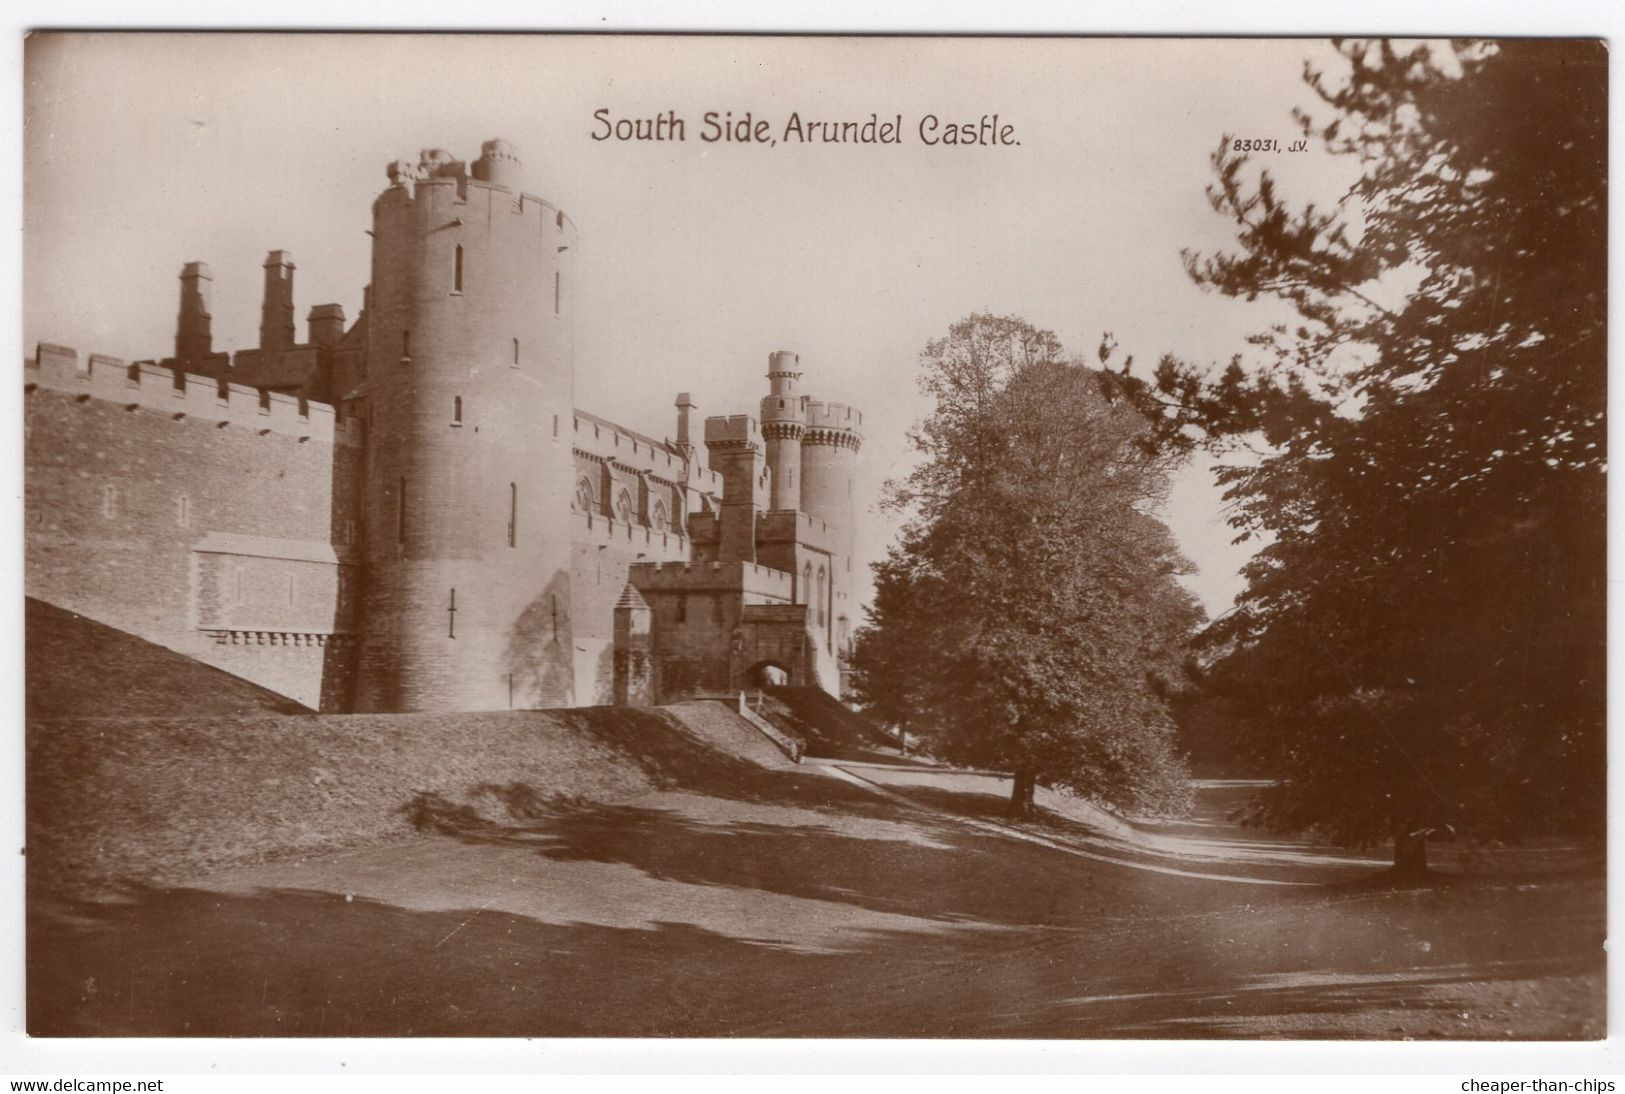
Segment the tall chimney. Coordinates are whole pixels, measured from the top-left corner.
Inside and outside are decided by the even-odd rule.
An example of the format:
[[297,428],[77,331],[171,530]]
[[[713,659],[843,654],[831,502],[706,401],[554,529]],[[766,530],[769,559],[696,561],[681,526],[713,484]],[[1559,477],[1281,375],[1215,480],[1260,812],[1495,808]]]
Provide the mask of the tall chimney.
[[696,407],[690,393],[685,392],[678,394],[675,405],[677,410],[677,445],[691,462],[695,451],[691,433],[691,417]]
[[201,262],[192,262],[185,265],[180,275],[180,301],[175,341],[175,356],[181,363],[198,361],[212,354],[212,316],[211,311],[212,279],[209,267]]

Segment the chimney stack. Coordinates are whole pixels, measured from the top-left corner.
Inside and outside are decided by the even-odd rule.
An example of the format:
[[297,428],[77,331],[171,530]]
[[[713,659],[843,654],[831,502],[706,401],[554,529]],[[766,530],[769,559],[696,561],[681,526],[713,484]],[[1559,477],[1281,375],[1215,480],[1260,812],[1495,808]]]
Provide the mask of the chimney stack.
[[202,360],[212,354],[212,316],[211,311],[212,279],[209,267],[201,262],[192,262],[185,265],[180,275],[181,289],[175,344],[175,357],[182,363]]
[[279,351],[294,346],[295,330],[293,295],[293,275],[295,267],[290,253],[277,249],[269,253],[264,265],[264,289],[259,346],[262,351]]

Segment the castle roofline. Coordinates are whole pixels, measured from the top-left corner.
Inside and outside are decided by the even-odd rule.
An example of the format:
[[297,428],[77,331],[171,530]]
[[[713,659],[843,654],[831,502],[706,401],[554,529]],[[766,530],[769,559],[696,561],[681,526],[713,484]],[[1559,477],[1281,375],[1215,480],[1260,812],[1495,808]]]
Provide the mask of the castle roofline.
[[574,409],[577,417],[603,427],[617,431],[623,435],[655,448],[668,452],[674,456],[680,456],[684,453],[678,446],[665,440],[659,440],[639,431],[628,428],[604,417],[583,410],[578,407]]

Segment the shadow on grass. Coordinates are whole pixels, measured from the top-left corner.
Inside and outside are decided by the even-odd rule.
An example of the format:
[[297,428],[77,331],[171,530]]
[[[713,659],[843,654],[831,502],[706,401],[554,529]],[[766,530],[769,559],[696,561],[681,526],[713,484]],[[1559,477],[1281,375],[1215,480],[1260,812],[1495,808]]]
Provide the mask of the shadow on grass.
[[[1155,921],[1144,931],[871,932],[852,950],[809,954],[668,921],[641,928],[553,922],[474,908],[429,912],[305,889],[230,893],[132,887],[115,901],[30,908],[27,1029],[35,1036],[844,1036],[1058,1037],[1483,1036],[1593,1036],[1601,1015],[1601,963],[1562,953],[1485,963],[1452,963],[1395,976],[1329,954],[1308,972],[1241,973],[1214,961],[1216,937],[1195,946]],[[1461,1025],[1451,1016],[1485,988],[1595,972],[1576,995],[1484,1025]],[[1408,1022],[1400,1031],[1352,1024],[1365,1015],[1403,1009]]]
[[[1041,847],[973,831],[944,819],[901,810],[867,795],[839,810],[776,810],[765,820],[696,816],[659,805],[594,803],[547,795],[526,784],[480,787],[480,795],[505,809],[507,820],[493,820],[489,809],[419,793],[403,809],[419,831],[455,838],[469,844],[525,849],[554,861],[610,863],[631,866],[653,879],[691,885],[734,887],[945,923],[991,927],[1064,926],[1112,901],[1118,914],[1166,899],[1164,892],[1130,870],[1078,869],[1073,860]],[[822,806],[826,779],[812,779],[813,801]],[[775,794],[774,807],[783,807],[786,796]]]
[[[37,1036],[412,1036],[729,1035],[786,992],[819,999],[820,958],[781,952],[686,925],[663,924],[648,930],[547,923],[509,914],[468,910],[424,912],[321,892],[273,890],[239,896],[183,889],[136,889],[114,903],[76,906],[64,915],[40,911],[32,917],[28,963],[28,1032]],[[838,1012],[837,999],[825,996],[820,1006]]]
[[765,689],[765,700],[757,712],[775,725],[805,742],[808,754],[821,758],[909,765],[924,764],[919,758],[900,756],[896,741],[863,715],[850,709],[837,698],[816,687],[772,687]]

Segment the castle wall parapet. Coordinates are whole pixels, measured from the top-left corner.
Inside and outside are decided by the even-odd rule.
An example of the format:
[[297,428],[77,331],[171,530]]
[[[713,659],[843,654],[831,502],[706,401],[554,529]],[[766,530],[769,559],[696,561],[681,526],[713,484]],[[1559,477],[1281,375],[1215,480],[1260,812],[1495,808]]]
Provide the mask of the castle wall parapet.
[[709,416],[705,421],[705,442],[707,446],[749,447],[756,448],[761,446],[763,439],[759,422],[750,415]]
[[92,353],[81,366],[78,352],[70,347],[41,343],[32,362],[25,361],[25,389],[34,387],[73,395],[80,401],[94,399],[123,405],[128,411],[145,410],[166,414],[177,420],[191,418],[213,422],[216,426],[249,429],[264,435],[273,433],[324,444],[359,446],[362,442],[360,421],[340,418],[332,406],[180,372],[149,362],[130,363],[121,359]]
[[602,514],[573,512],[571,516],[574,542],[578,543],[625,547],[646,552],[665,552],[682,558],[687,552],[687,539],[681,532],[673,530],[660,531],[645,525],[620,521]]
[[792,510],[770,510],[761,515],[757,524],[757,540],[762,544],[795,543],[804,544],[829,553],[835,553],[841,548],[842,537],[822,519],[802,511]]
[[721,590],[734,591],[784,602],[791,601],[793,586],[791,575],[782,571],[744,561],[700,563],[635,563],[630,568],[631,581],[640,592]]
[[574,421],[574,450],[591,459],[614,460],[630,470],[647,472],[666,481],[706,492],[716,493],[722,490],[722,476],[697,461],[688,461],[672,448],[618,427],[595,416],[577,412]]
[[847,405],[833,402],[808,401],[805,411],[805,421],[809,432],[816,429],[852,431],[860,436],[864,419],[861,411]]

